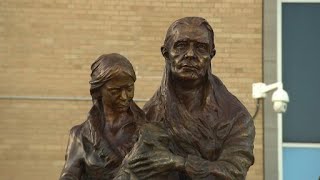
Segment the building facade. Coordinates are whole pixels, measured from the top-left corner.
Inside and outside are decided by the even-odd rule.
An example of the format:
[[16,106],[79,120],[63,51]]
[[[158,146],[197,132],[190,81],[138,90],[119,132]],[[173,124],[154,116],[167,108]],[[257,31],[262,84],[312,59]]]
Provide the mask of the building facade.
[[[201,16],[208,20],[215,32],[215,41],[217,53],[212,62],[213,73],[220,77],[227,87],[248,109],[251,114],[255,113],[256,103],[251,97],[251,83],[262,81],[263,74],[263,32],[263,0],[257,0],[169,0],[154,1],[144,0],[53,0],[49,1],[37,0],[1,0],[0,5],[0,141],[0,173],[1,179],[15,180],[22,179],[31,180],[44,179],[53,180],[58,178],[62,169],[69,131],[71,127],[84,121],[91,106],[89,91],[90,65],[100,54],[116,52],[125,56],[133,63],[137,76],[135,87],[135,97],[141,107],[147,99],[151,97],[160,84],[164,65],[164,60],[160,52],[160,47],[163,43],[166,31],[170,24],[176,19],[187,16]],[[255,148],[255,163],[249,170],[247,180],[264,180],[264,152],[262,110],[255,120],[256,131]]]
[[320,156],[320,139],[319,128],[320,124],[317,107],[320,100],[319,91],[320,93],[319,73],[318,68],[320,64],[320,57],[319,53],[320,41],[320,24],[319,20],[320,14],[320,0],[271,0],[269,1],[264,1],[263,55],[263,61],[264,73],[263,78],[265,83],[283,82],[284,89],[288,91],[290,99],[288,106],[287,112],[282,115],[275,114],[272,108],[272,103],[269,98],[266,99],[264,109],[264,159],[265,179],[269,180],[276,179],[283,180],[320,179],[320,167],[318,164]]

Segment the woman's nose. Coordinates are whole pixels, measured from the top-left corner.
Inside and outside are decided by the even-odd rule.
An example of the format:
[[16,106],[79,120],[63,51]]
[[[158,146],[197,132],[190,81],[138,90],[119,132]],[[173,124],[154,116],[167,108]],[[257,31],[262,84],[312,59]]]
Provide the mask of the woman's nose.
[[121,92],[120,99],[123,100],[127,100],[128,96],[126,90],[122,90]]

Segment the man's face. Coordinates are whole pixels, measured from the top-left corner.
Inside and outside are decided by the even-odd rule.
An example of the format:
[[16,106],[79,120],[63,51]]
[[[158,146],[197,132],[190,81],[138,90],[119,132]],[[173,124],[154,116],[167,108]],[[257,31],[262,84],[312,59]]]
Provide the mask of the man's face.
[[198,27],[187,25],[179,25],[176,29],[172,42],[168,50],[168,59],[170,64],[170,68],[173,75],[181,79],[190,80],[195,80],[205,76],[206,73],[210,66],[211,60],[211,51],[209,33],[207,29],[203,26]]

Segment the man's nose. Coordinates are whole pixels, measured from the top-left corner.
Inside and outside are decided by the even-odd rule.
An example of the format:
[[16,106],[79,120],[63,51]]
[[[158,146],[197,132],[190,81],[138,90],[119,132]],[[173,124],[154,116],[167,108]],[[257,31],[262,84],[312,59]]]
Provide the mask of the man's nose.
[[187,57],[194,57],[195,55],[194,51],[194,47],[192,43],[191,43],[187,51],[186,56]]

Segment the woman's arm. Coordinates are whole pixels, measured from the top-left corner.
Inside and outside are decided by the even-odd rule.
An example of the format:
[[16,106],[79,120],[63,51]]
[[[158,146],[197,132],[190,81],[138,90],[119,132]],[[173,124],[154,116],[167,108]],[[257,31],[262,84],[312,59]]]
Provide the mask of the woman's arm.
[[66,161],[60,177],[60,180],[80,180],[81,175],[82,171],[82,166],[83,150],[82,143],[79,137],[79,126],[74,126],[70,131],[70,135],[67,149],[65,157],[65,161]]

